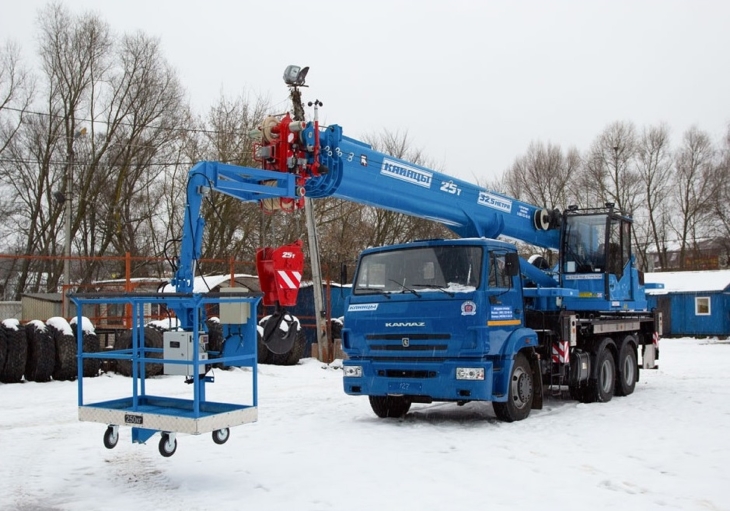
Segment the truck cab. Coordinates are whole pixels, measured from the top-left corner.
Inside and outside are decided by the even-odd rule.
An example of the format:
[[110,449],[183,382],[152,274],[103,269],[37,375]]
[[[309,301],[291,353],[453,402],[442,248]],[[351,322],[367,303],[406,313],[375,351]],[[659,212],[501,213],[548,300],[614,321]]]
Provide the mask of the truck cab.
[[631,249],[631,219],[618,213],[610,203],[604,208],[579,209],[571,206],[564,212],[563,227],[561,239],[561,256],[560,287],[571,288],[578,290],[577,298],[566,300],[566,306],[572,310],[596,310],[600,311],[623,310],[645,310],[647,305],[644,291]]
[[[413,402],[451,401],[464,402],[474,400],[506,402],[508,380],[517,352],[534,348],[537,341],[535,332],[524,327],[523,297],[516,248],[511,244],[485,238],[466,238],[455,240],[434,240],[368,249],[361,254],[355,276],[352,293],[346,304],[343,346],[348,358],[344,363],[344,389],[350,395],[369,395],[374,412],[381,416],[403,415]],[[522,383],[529,386],[529,392],[524,388],[522,405],[529,412],[532,399],[532,381]]]

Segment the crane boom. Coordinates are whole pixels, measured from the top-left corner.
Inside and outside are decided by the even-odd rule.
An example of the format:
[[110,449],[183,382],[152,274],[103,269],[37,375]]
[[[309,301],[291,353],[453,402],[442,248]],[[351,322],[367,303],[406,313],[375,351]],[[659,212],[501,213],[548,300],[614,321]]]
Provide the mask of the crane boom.
[[[461,237],[482,237],[495,238],[502,235],[545,248],[554,249],[559,247],[559,228],[560,213],[531,205],[486,189],[477,185],[377,152],[369,145],[343,135],[341,127],[333,125],[320,132],[321,163],[329,172],[309,180],[306,185],[307,196],[315,198],[330,196],[440,222]],[[304,138],[308,135],[307,130],[315,128],[309,125],[304,132]]]

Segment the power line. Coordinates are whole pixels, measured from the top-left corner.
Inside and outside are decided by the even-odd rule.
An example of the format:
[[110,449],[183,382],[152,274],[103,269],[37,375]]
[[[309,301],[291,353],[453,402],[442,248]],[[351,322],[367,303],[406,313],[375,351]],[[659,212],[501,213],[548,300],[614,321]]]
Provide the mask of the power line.
[[[176,128],[160,126],[145,126],[146,129],[186,133],[200,133],[214,135],[233,135],[240,134],[247,135],[249,134],[236,131],[230,131],[214,130],[198,128],[186,128],[176,127]],[[1,109],[15,112],[23,114],[27,114],[59,119],[63,119],[67,118],[65,115],[27,110],[6,106]],[[111,125],[112,122],[104,120],[98,120],[74,116],[72,119],[81,123],[100,124]],[[132,127],[138,126],[132,123],[120,121],[118,124],[123,126]]]

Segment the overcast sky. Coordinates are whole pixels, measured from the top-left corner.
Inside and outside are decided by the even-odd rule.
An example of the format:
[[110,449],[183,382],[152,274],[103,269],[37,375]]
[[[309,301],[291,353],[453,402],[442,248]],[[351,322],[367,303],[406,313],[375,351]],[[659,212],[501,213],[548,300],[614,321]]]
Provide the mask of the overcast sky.
[[[730,1],[583,1],[373,0],[366,2],[335,1],[133,0],[116,1],[64,0],[73,14],[94,10],[119,33],[141,30],[162,40],[165,55],[179,73],[195,109],[202,114],[224,94],[233,97],[245,91],[269,98],[276,112],[288,108],[288,91],[281,78],[287,64],[310,66],[304,100],[323,100],[322,121],[343,126],[344,134],[358,138],[385,130],[407,132],[414,147],[421,147],[434,164],[447,173],[469,181],[492,179],[500,175],[535,140],[586,149],[610,122],[632,121],[640,128],[666,121],[677,140],[693,123],[719,140],[730,121]],[[21,44],[29,63],[36,51],[36,14],[47,2],[39,0],[0,0],[0,41],[13,40]]]

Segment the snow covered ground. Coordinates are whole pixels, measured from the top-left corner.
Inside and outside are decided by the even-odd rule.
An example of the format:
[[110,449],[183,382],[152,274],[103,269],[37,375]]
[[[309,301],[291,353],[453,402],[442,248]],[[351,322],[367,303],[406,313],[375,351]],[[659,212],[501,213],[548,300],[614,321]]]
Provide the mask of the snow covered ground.
[[[77,386],[75,382],[0,384],[0,509],[28,511],[125,509],[130,510],[448,510],[455,509],[522,510],[730,510],[730,343],[714,340],[664,339],[658,371],[644,371],[634,394],[602,405],[550,399],[525,421],[509,424],[496,421],[489,403],[415,405],[403,420],[377,420],[364,397],[349,397],[342,392],[341,371],[308,358],[294,367],[259,366],[259,421],[232,429],[229,442],[217,446],[208,435],[179,435],[177,453],[168,459],[157,453],[158,434],[145,445],[132,444],[130,428],[121,428],[118,447],[108,451],[101,443],[105,425],[77,421]],[[250,388],[251,372],[240,370],[216,371],[216,383],[209,385],[209,399],[237,401]],[[130,380],[117,374],[86,380],[87,402],[132,394]],[[164,376],[150,382],[166,396],[188,392],[180,376]]]

